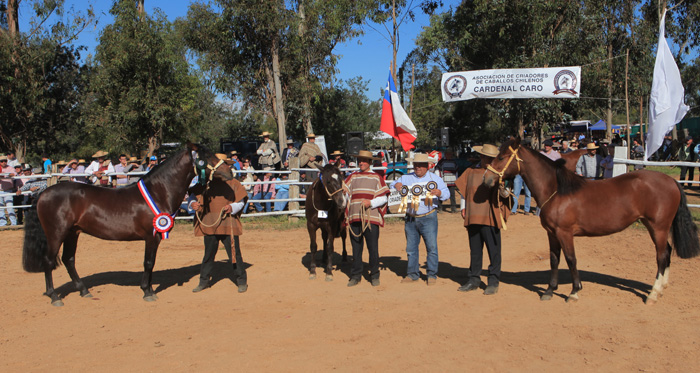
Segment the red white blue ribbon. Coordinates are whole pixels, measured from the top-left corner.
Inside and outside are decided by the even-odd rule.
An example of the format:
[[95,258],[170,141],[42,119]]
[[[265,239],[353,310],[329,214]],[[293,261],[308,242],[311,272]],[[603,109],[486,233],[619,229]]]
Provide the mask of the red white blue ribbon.
[[144,199],[155,216],[153,221],[154,229],[153,233],[155,237],[156,231],[162,234],[163,239],[169,239],[169,231],[174,227],[174,216],[160,211],[155,203],[143,181],[144,180],[138,180],[138,187],[141,194]]

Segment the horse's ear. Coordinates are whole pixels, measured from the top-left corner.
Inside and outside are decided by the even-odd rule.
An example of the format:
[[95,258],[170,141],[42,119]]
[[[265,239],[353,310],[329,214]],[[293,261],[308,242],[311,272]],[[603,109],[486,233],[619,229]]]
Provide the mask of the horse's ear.
[[516,136],[518,135],[514,136],[514,140],[512,146],[513,149],[517,149],[519,147],[521,140],[520,136]]
[[316,163],[315,167],[320,170],[323,171],[323,167],[322,167],[317,164]]

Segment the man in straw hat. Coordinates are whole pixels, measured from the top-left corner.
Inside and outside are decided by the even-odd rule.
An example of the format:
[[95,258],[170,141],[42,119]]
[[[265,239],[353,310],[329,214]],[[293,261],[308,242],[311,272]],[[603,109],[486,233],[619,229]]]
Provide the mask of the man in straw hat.
[[438,248],[437,244],[438,222],[437,212],[438,206],[438,200],[444,201],[450,198],[450,192],[442,178],[432,172],[428,172],[430,160],[429,155],[422,153],[416,153],[412,159],[414,172],[402,176],[392,183],[391,187],[400,191],[403,187],[407,187],[407,200],[411,201],[411,195],[418,205],[409,203],[406,208],[405,225],[407,263],[407,274],[401,283],[416,283],[420,280],[419,257],[419,244],[422,236],[427,252],[427,284],[432,286],[436,283],[438,267]]
[[347,166],[346,161],[341,157],[344,153],[338,150],[337,150],[330,154],[329,158],[329,163],[335,165],[339,168],[346,168]]
[[483,245],[487,247],[490,263],[488,270],[488,285],[484,291],[485,295],[497,294],[501,272],[501,239],[500,230],[505,227],[505,223],[509,214],[508,204],[509,194],[502,184],[497,187],[488,188],[483,185],[483,180],[486,169],[499,152],[496,146],[489,144],[472,148],[480,155],[480,167],[467,169],[455,183],[462,196],[461,205],[461,211],[469,237],[470,255],[469,281],[457,290],[466,292],[478,289],[481,283],[480,278],[483,260]]
[[110,161],[106,159],[106,158],[109,153],[100,149],[99,151],[92,155],[93,160],[91,164],[85,169],[85,174],[92,174],[91,182],[94,184],[105,187],[111,186],[111,177],[106,176],[107,173],[113,173],[116,171]]
[[362,256],[364,245],[363,238],[367,245],[370,268],[370,277],[372,286],[379,286],[379,257],[378,248],[379,228],[384,225],[383,217],[386,212],[386,206],[388,198],[389,190],[384,181],[378,174],[370,170],[371,162],[378,159],[373,157],[371,151],[361,150],[358,154],[354,155],[357,159],[360,170],[351,174],[345,179],[347,193],[349,197],[348,214],[350,237],[353,253],[353,261],[350,280],[346,286],[355,286],[360,282],[363,272]]
[[[131,173],[139,172],[144,172],[143,165],[141,164],[141,160],[136,157],[133,156],[129,158],[129,167],[126,172],[133,172]],[[132,184],[138,182],[138,181],[141,177],[141,175],[131,175],[128,179],[128,184]]]
[[603,170],[601,166],[602,157],[597,154],[598,147],[595,143],[591,142],[586,145],[587,153],[580,156],[576,165],[576,174],[590,180],[600,178]]
[[311,133],[307,135],[307,142],[302,145],[299,151],[299,155],[300,167],[305,168],[315,168],[323,166],[323,154],[317,144],[315,144],[315,134]]
[[280,158],[277,147],[274,141],[270,139],[270,133],[266,131],[259,136],[263,137],[263,142],[257,150],[257,154],[260,156],[258,162],[261,167],[274,167],[275,164],[280,162]]
[[[194,193],[194,199],[188,207],[196,212],[195,216],[194,231],[196,237],[204,237],[204,254],[200,271],[199,285],[191,291],[197,293],[212,285],[211,276],[220,242],[223,244],[236,275],[235,281],[237,285],[239,294],[247,290],[247,275],[241,252],[239,237],[242,233],[242,227],[240,216],[243,209],[247,202],[248,196],[245,189],[236,178],[226,181],[215,178],[208,184],[206,189],[200,187],[200,193]],[[218,159],[226,158],[225,154],[217,154]],[[233,239],[235,252],[232,253],[231,243]]]

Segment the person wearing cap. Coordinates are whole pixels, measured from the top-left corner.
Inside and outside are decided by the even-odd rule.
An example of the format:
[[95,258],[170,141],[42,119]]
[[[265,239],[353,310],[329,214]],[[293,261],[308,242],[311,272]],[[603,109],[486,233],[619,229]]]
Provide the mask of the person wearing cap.
[[371,162],[378,159],[373,157],[371,151],[361,150],[358,154],[354,155],[357,159],[360,170],[349,175],[345,181],[345,188],[349,201],[347,210],[350,233],[350,238],[353,254],[353,261],[350,280],[346,286],[356,286],[361,280],[363,270],[362,253],[366,242],[369,255],[370,277],[372,286],[379,286],[380,282],[378,242],[380,229],[384,224],[384,216],[388,199],[389,190],[383,179],[377,173],[370,170]]
[[[401,190],[404,186],[408,188],[408,202],[416,191],[419,197],[424,197],[417,206],[411,203],[406,207],[405,225],[404,229],[406,238],[407,268],[407,274],[401,283],[417,283],[420,278],[419,247],[421,236],[426,247],[427,257],[427,285],[434,285],[437,279],[438,263],[438,247],[437,243],[438,225],[438,212],[439,201],[445,201],[450,198],[450,192],[446,184],[441,177],[432,172],[428,172],[429,164],[434,161],[425,153],[415,153],[412,160],[414,172],[402,176],[391,184],[391,189]],[[431,197],[426,196],[429,192]]]
[[116,172],[110,161],[105,158],[109,153],[100,149],[99,151],[92,155],[93,160],[91,164],[85,169],[85,173],[93,175],[91,182],[96,185],[104,187],[111,187],[111,176],[107,176],[106,174]]
[[561,158],[561,154],[555,150],[553,148],[553,142],[551,139],[547,139],[543,142],[544,148],[540,153],[544,155],[548,158],[554,161]]
[[289,167],[289,160],[292,158],[296,157],[298,155],[299,151],[294,145],[294,140],[290,139],[289,138],[286,142],[287,148],[283,149],[282,155],[283,167],[286,169],[290,168]]
[[[689,135],[685,140],[685,144],[680,147],[678,151],[677,156],[678,160],[682,162],[696,162],[696,155],[694,149],[693,138]],[[686,180],[686,173],[688,176],[687,181],[693,181],[694,177],[694,173],[695,167],[680,166],[680,176],[679,180],[682,181]],[[690,187],[693,185],[689,183],[685,183],[685,186]]]
[[311,133],[307,135],[307,142],[302,145],[299,151],[299,157],[300,167],[305,168],[313,168],[322,167],[323,163],[323,156],[321,151],[317,144],[315,144],[315,134]]
[[8,159],[6,155],[0,155],[0,171],[3,175],[0,178],[0,199],[0,226],[13,225],[17,225],[17,221],[15,211],[13,208],[14,204],[14,193],[16,189],[15,180],[12,178],[16,175],[14,167],[8,165]]
[[[234,169],[237,170],[241,170],[241,162],[240,162],[238,153],[235,149],[229,153],[230,166]],[[234,176],[236,176],[235,174],[234,172]]]
[[270,139],[270,133],[266,131],[259,136],[263,137],[263,142],[256,151],[259,156],[258,162],[261,167],[274,167],[274,165],[280,162],[280,158],[277,147],[274,141]]
[[[269,183],[269,181],[274,181],[271,171],[273,171],[273,168],[268,166],[264,168],[265,173],[262,179],[258,178],[258,182],[268,182],[263,184],[255,184],[253,190],[253,200],[271,200],[275,198],[276,192],[275,188],[275,184]],[[257,212],[263,212],[263,207],[260,202],[253,202]],[[273,211],[272,210],[271,202],[265,202],[265,211],[269,212]]]
[[42,156],[42,161],[43,173],[47,175],[51,173],[52,171],[52,162],[47,153],[43,153]]
[[461,204],[461,213],[468,233],[470,252],[470,265],[467,283],[461,286],[458,290],[466,292],[478,289],[481,283],[480,277],[483,261],[483,246],[486,245],[490,262],[488,269],[488,280],[484,295],[492,295],[497,293],[500,281],[501,269],[501,236],[500,231],[504,228],[509,214],[508,205],[510,194],[501,184],[492,188],[488,188],[483,185],[483,180],[486,169],[499,152],[496,146],[487,143],[482,146],[474,146],[474,150],[480,155],[480,165],[476,168],[467,168],[455,183],[462,196]]
[[[240,216],[244,207],[247,203],[248,196],[243,186],[236,178],[226,181],[215,178],[209,182],[208,188],[199,187],[200,193],[194,192],[193,200],[189,205],[189,209],[196,211],[194,233],[196,237],[203,237],[204,243],[204,254],[200,271],[199,284],[192,291],[197,293],[211,286],[211,275],[214,268],[216,254],[219,248],[219,242],[223,243],[236,277],[235,280],[240,294],[248,290],[247,275],[242,257],[239,237],[243,232]],[[219,159],[226,158],[225,154],[216,154]],[[232,252],[232,242],[235,250]]]
[[601,165],[602,157],[598,154],[596,154],[598,147],[595,143],[591,142],[586,145],[587,153],[580,156],[576,165],[576,174],[577,174],[587,179],[591,180],[599,178],[602,174],[602,169]]
[[[67,166],[62,169],[61,173],[66,174],[85,174],[85,167],[79,164],[79,161],[76,159],[72,159]],[[81,183],[87,183],[87,176],[72,176],[70,181]]]
[[158,165],[158,160],[157,156],[153,155],[149,157],[148,158],[148,163],[145,170],[146,172],[150,172],[152,169]]

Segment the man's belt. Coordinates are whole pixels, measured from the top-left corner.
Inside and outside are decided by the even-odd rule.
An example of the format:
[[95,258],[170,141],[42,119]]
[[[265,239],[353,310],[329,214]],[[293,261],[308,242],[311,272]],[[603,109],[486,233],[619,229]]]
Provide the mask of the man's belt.
[[436,212],[437,210],[437,208],[435,208],[428,212],[423,214],[414,215],[410,214],[407,214],[408,217],[415,218],[419,218],[427,216],[432,214]]

